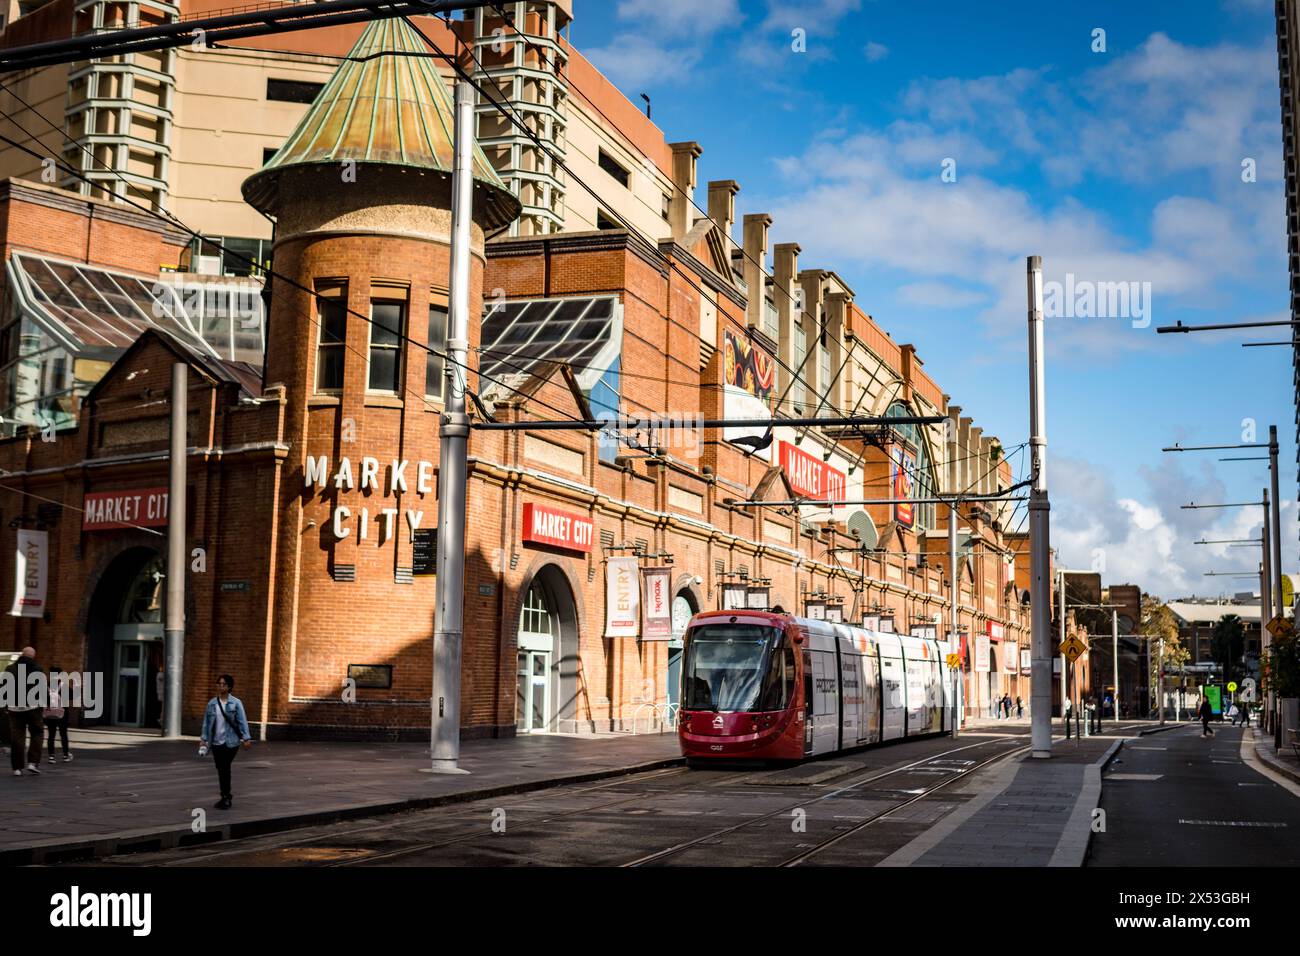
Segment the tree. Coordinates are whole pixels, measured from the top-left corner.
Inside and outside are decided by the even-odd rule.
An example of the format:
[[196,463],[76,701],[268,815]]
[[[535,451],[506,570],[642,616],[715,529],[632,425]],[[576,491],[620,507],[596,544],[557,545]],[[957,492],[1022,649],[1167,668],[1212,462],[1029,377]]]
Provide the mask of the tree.
[[1190,658],[1190,651],[1182,645],[1178,635],[1177,621],[1173,613],[1160,598],[1143,593],[1141,600],[1141,611],[1138,633],[1147,639],[1149,654],[1149,668],[1148,680],[1154,700],[1162,684],[1159,673],[1160,657],[1159,645],[1163,639],[1163,658],[1166,671],[1180,669]]
[[1233,680],[1238,676],[1245,645],[1245,629],[1242,620],[1236,614],[1224,614],[1214,626],[1211,637],[1211,648],[1214,659],[1223,663],[1224,669],[1223,673],[1225,682]]
[[1280,698],[1289,698],[1300,697],[1300,648],[1292,621],[1289,619],[1283,622],[1281,632],[1274,637],[1264,658],[1262,670],[1264,689],[1273,693]]

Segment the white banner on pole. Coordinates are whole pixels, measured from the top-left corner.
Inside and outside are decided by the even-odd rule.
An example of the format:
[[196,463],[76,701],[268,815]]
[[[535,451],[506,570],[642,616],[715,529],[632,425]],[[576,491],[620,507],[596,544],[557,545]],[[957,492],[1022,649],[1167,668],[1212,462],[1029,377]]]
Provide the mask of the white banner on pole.
[[1019,654],[1019,647],[1017,642],[1009,641],[1004,643],[1004,670],[1014,675],[1018,670],[1020,661]]
[[605,637],[637,637],[639,628],[640,578],[637,557],[616,557],[607,559],[607,612]]
[[973,670],[980,673],[987,673],[991,671],[990,648],[990,640],[987,633],[976,633],[975,638],[975,656]]
[[48,531],[18,529],[17,534],[17,544],[15,558],[15,594],[10,616],[41,618],[45,613],[48,576]]
[[670,591],[671,587],[671,568],[657,567],[644,569],[644,592],[642,640],[670,640],[673,633]]

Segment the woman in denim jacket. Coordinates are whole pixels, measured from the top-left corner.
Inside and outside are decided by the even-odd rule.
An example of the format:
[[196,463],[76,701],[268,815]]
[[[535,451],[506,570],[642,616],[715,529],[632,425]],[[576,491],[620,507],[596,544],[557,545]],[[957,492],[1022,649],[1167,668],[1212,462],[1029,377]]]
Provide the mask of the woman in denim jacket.
[[229,809],[232,805],[231,782],[231,766],[241,744],[246,750],[252,743],[244,707],[241,701],[230,693],[235,685],[232,675],[224,674],[217,679],[218,695],[209,701],[205,713],[201,736],[200,756],[204,756],[210,748],[214,756],[218,774],[221,798],[214,806],[218,809]]

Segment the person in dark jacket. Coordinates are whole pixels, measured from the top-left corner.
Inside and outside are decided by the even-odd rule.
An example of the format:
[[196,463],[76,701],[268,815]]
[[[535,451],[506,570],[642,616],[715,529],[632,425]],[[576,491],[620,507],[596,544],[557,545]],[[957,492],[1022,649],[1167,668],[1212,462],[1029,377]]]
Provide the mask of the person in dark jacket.
[[21,656],[6,668],[15,696],[7,713],[11,742],[10,760],[13,775],[22,777],[24,768],[29,775],[39,775],[44,730],[41,706],[28,698],[31,688],[30,675],[44,673],[36,658],[36,651],[32,646],[22,648]]
[[1209,728],[1209,723],[1213,716],[1213,709],[1209,701],[1208,697],[1203,697],[1199,712],[1199,718],[1203,725],[1203,737],[1208,736],[1213,736],[1214,732]]

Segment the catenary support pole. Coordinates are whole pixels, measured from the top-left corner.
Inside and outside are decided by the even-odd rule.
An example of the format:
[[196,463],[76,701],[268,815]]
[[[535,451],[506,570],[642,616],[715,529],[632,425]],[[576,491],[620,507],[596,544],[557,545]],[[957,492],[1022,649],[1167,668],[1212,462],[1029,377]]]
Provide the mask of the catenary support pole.
[[473,187],[474,87],[462,79],[455,87],[454,144],[450,265],[448,351],[446,400],[441,418],[437,544],[436,616],[434,642],[431,742],[432,771],[446,773],[465,773],[459,768],[461,652],[463,634],[465,523],[467,507],[467,445],[469,422],[466,412],[466,383],[463,371],[467,366],[472,205]]
[[[1272,535],[1271,554],[1273,609],[1273,615],[1280,617],[1284,615],[1280,537],[1281,538],[1278,451],[1277,430],[1275,425],[1271,425],[1269,431],[1269,449],[1271,492],[1271,519]],[[1267,615],[1261,614],[1261,628],[1266,622]]]
[[[1066,640],[1066,606],[1065,573],[1063,568],[1059,573],[1059,639],[1058,648],[1063,647]],[[1070,700],[1069,693],[1069,674],[1070,662],[1064,657],[1064,652],[1060,650],[1060,684],[1062,717],[1066,715],[1066,702]]]
[[1118,654],[1118,621],[1117,610],[1112,607],[1112,637],[1113,673],[1112,710],[1112,719],[1118,721],[1119,717],[1119,704],[1120,696]]
[[1272,565],[1272,539],[1277,536],[1272,523],[1269,494],[1266,488],[1263,493],[1262,554],[1261,560],[1263,567],[1261,591],[1261,630],[1268,622],[1268,614],[1281,597],[1274,595],[1275,574]]
[[1159,724],[1165,725],[1165,696],[1164,673],[1164,640],[1162,636],[1159,641],[1158,674],[1157,673],[1158,689],[1159,715]]
[[[164,738],[177,738],[181,735],[185,621],[186,545],[185,541],[186,497],[188,364],[175,362],[172,368],[169,464],[168,524],[166,574],[166,618],[164,634]],[[152,693],[147,687],[143,693]]]
[[1051,601],[1049,516],[1050,510],[1046,479],[1045,399],[1042,259],[1038,255],[1027,259],[1029,385],[1030,389],[1030,439],[1032,482],[1028,508],[1030,520],[1032,685],[1031,741],[1033,758],[1051,757],[1051,643],[1050,610]]
[[[957,503],[954,499],[949,506],[949,550],[950,606],[949,652],[955,654],[959,653],[958,606],[959,585],[957,573]],[[961,721],[960,710],[962,706],[960,687],[962,676],[961,666],[952,669],[953,677],[953,704],[952,737],[957,738]]]

